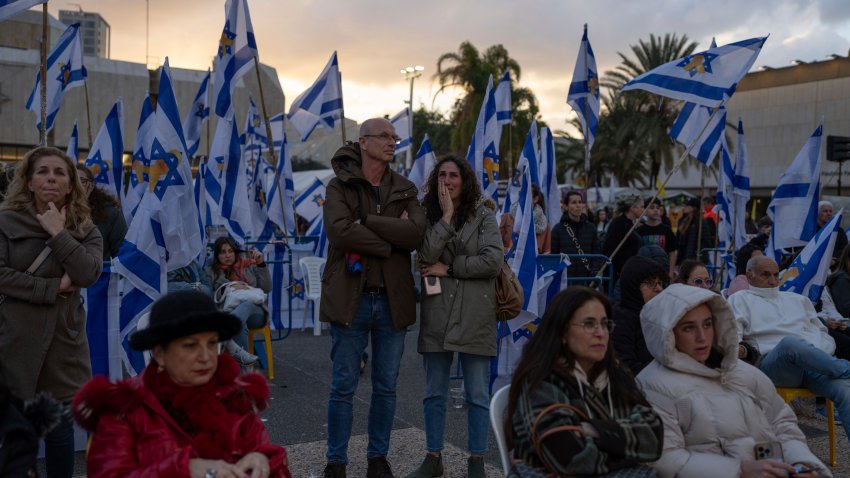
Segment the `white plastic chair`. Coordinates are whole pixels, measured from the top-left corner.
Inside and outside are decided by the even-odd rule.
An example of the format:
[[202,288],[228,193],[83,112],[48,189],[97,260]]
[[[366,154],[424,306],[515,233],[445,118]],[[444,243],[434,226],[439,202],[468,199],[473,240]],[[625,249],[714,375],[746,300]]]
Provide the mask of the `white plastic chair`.
[[299,263],[304,281],[305,289],[305,303],[304,316],[301,330],[304,331],[307,318],[307,312],[310,300],[313,304],[312,313],[313,325],[313,336],[321,336],[321,323],[318,319],[322,284],[321,279],[321,271],[327,260],[323,258],[314,256],[300,258]]
[[492,396],[490,404],[490,420],[496,440],[505,476],[509,473],[511,465],[510,450],[508,450],[504,429],[504,415],[508,405],[510,385],[506,385],[500,389]]

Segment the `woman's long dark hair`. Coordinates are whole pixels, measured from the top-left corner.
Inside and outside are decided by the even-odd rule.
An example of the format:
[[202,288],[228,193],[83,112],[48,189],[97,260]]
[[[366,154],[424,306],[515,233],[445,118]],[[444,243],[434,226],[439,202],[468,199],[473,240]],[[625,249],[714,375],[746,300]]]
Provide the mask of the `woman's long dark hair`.
[[107,219],[106,214],[106,205],[110,204],[119,210],[121,206],[117,198],[98,187],[94,183],[94,177],[89,168],[82,164],[77,164],[76,167],[82,176],[86,176],[92,183],[93,188],[88,197],[88,201],[91,211],[92,220],[97,223]]
[[[611,304],[608,297],[593,289],[582,286],[572,286],[556,295],[546,308],[538,328],[523,349],[523,354],[513,374],[509,396],[508,411],[504,425],[509,447],[514,437],[512,419],[523,384],[527,383],[530,391],[534,390],[550,375],[558,360],[564,359],[568,368],[572,369],[577,361],[570,351],[562,342],[565,332],[576,311],[589,301],[597,300],[604,306],[608,320],[613,320]],[[649,404],[640,392],[631,373],[624,367],[614,355],[610,338],[604,358],[587,371],[588,378],[591,383],[601,372],[606,371],[613,399],[630,404]]]
[[754,245],[748,243],[743,246],[737,251],[736,256],[736,275],[746,275],[746,265],[749,260],[752,256],[755,251],[761,251],[761,249]]
[[422,204],[426,211],[426,217],[430,224],[434,224],[440,220],[443,214],[439,202],[439,191],[438,187],[439,173],[442,166],[448,162],[452,162],[458,167],[462,184],[462,189],[458,207],[454,215],[454,227],[459,230],[474,213],[478,205],[481,195],[479,184],[474,172],[468,161],[459,159],[452,155],[446,155],[440,159],[433,169],[428,179],[425,190],[425,195]]
[[224,245],[229,245],[233,249],[236,261],[234,264],[238,261],[240,255],[243,251],[239,247],[234,239],[228,236],[221,236],[214,242],[213,251],[213,259],[214,269],[223,269],[224,265],[220,263],[218,257],[221,250]]

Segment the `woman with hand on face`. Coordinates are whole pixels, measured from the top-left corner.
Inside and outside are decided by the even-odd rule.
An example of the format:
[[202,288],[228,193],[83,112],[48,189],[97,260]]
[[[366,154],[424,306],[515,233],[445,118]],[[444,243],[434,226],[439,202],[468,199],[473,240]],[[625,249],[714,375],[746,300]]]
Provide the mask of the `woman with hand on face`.
[[[638,375],[637,381],[655,411],[664,419],[664,451],[654,467],[661,477],[803,477],[832,476],[823,463],[810,452],[793,412],[778,395],[772,381],[758,369],[738,359],[738,338],[734,315],[726,300],[711,291],[682,284],[673,284],[648,302],[640,313],[644,338],[655,360]],[[772,459],[756,460],[756,447],[772,445],[783,455]],[[820,471],[807,473],[795,473],[794,465]]]
[[265,378],[255,373],[240,375],[240,367],[231,357],[219,354],[222,342],[242,330],[241,321],[231,314],[218,311],[212,299],[198,291],[179,291],[164,296],[152,306],[148,328],[137,330],[130,338],[130,346],[137,351],[152,351],[152,360],[139,376],[113,383],[101,375],[87,383],[75,397],[72,410],[78,423],[92,433],[87,456],[88,475],[93,478],[169,476],[183,478],[290,478],[286,452],[282,447],[272,444],[257,411],[267,409],[270,393]]
[[514,466],[508,477],[571,476],[625,476],[637,478],[655,476],[651,469],[640,464],[658,459],[661,453],[663,425],[637,387],[631,374],[616,358],[609,344],[609,332],[615,327],[611,317],[611,306],[606,296],[587,287],[574,286],[557,294],[548,305],[538,328],[523,349],[523,355],[515,369],[511,385],[505,427],[509,448],[513,449]]
[[[270,274],[264,260],[263,254],[256,250],[243,253],[232,238],[225,236],[217,239],[214,244],[214,250],[213,263],[206,268],[207,282],[212,284],[212,289],[216,291],[225,284],[232,281],[244,282],[233,287],[239,289],[248,286],[260,288],[266,293],[270,293],[272,283]],[[246,351],[248,329],[263,327],[268,319],[268,312],[264,305],[258,305],[251,302],[242,302],[231,312],[243,322],[243,329],[234,339],[225,343],[226,350],[243,366],[249,366],[254,364],[258,361],[258,357]]]
[[[15,169],[15,177],[0,208],[0,335],[0,372],[5,376],[12,391],[22,400],[30,400],[39,392],[47,392],[61,402],[70,402],[74,394],[92,375],[86,331],[86,316],[80,297],[80,288],[88,287],[98,279],[102,270],[102,237],[90,219],[89,207],[74,164],[64,152],[50,147],[38,147],[28,153]],[[67,417],[45,437],[47,477],[69,477],[73,474],[74,444],[72,423]]]
[[469,459],[468,477],[485,477],[483,456],[487,449],[489,418],[489,400],[490,358],[496,355],[496,312],[495,279],[503,262],[504,254],[493,207],[482,196],[475,176],[468,162],[448,155],[436,164],[429,178],[423,203],[428,225],[418,256],[424,286],[436,276],[440,293],[424,294],[421,301],[421,321],[417,350],[422,354],[426,377],[424,407],[427,455],[421,466],[408,477],[417,478],[440,477],[443,472],[442,454],[450,371],[455,352],[459,355],[466,394]]

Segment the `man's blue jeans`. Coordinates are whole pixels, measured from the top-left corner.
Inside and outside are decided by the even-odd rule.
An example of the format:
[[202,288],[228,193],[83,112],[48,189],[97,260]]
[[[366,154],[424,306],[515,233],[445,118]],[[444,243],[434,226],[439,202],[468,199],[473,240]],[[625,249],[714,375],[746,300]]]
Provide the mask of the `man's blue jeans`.
[[[468,447],[470,454],[484,454],[487,450],[487,444],[489,428],[489,401],[490,357],[479,355],[458,353],[462,369],[467,408]],[[443,449],[447,399],[450,373],[454,352],[422,353],[426,376],[425,398],[423,402],[426,437],[426,447],[428,452],[438,452]]]
[[358,310],[350,327],[335,323],[331,325],[333,373],[328,408],[327,463],[348,463],[347,448],[351,433],[353,414],[352,402],[359,380],[361,359],[371,336],[372,352],[372,393],[368,421],[368,437],[367,458],[384,457],[388,454],[390,437],[396,406],[396,383],[404,347],[406,329],[396,330],[393,325],[386,293],[373,294],[367,293],[362,295]]
[[834,402],[846,432],[850,438],[850,362],[831,356],[804,340],[797,337],[790,336],[782,339],[779,344],[762,358],[758,366],[778,387],[803,387]]

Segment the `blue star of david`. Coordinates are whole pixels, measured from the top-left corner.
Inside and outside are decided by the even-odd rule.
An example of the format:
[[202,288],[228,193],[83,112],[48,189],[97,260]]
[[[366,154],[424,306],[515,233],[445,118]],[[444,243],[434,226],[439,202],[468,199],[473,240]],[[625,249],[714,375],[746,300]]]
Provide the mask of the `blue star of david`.
[[97,151],[94,156],[86,160],[85,164],[89,169],[98,173],[94,178],[95,183],[104,184],[109,184],[109,174],[110,168],[108,163],[102,159],[101,151]]
[[711,63],[718,55],[716,54],[705,52],[695,54],[683,57],[683,59],[675,65],[681,67],[688,72],[690,77],[694,76],[701,73],[706,73],[713,74]]
[[71,73],[71,66],[70,62],[66,63],[60,63],[60,67],[59,76],[55,79],[60,82],[62,88],[64,88],[67,84],[70,79]]
[[140,183],[137,176],[136,171],[140,164],[143,169],[143,179],[147,180],[147,174],[144,169],[149,165],[147,158],[144,156],[144,152],[142,148],[139,148],[133,155],[132,164],[131,162],[130,181],[131,185],[134,187],[138,186]]
[[[185,184],[179,172],[178,167],[181,159],[179,153],[174,154],[165,150],[158,140],[155,137],[151,150],[151,157],[149,170],[154,168],[154,163],[159,160],[167,167],[167,171],[156,180],[153,191],[161,201],[168,187],[173,186],[185,185]],[[148,176],[147,181],[153,181]]]
[[202,104],[199,104],[196,111],[194,115],[202,119],[208,117],[209,113],[209,108]]
[[318,194],[316,194],[312,196],[311,201],[315,203],[317,205],[321,207],[323,207],[324,199],[323,195]]
[[227,20],[225,25],[220,39],[218,54],[221,59],[225,54],[230,55],[232,54],[233,39],[234,41],[236,34],[230,30],[230,22],[231,21]]

